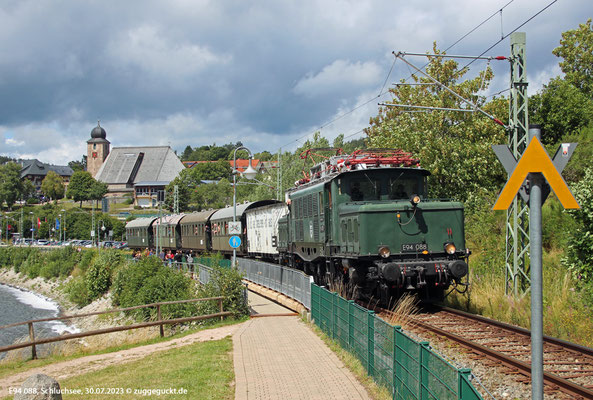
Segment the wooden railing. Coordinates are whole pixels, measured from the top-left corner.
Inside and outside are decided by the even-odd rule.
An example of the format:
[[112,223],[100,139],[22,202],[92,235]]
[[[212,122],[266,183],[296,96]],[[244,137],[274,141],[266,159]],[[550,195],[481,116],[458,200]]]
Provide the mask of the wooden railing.
[[[164,333],[163,325],[170,324],[184,323],[192,321],[203,320],[220,317],[221,321],[225,316],[229,316],[232,313],[223,311],[223,297],[213,297],[209,298],[194,299],[154,303],[131,307],[74,315],[39,319],[26,321],[0,326],[0,330],[7,328],[24,325],[28,325],[30,342],[21,343],[0,347],[0,352],[4,352],[21,348],[32,347],[32,358],[37,359],[36,345],[38,345],[79,338],[134,329],[156,326],[160,327],[160,336],[163,337]],[[157,320],[153,321],[136,324],[119,326],[65,335],[54,337],[35,340],[33,323],[61,320],[73,319],[97,315],[121,312],[145,308],[150,307],[157,307]],[[219,313],[190,317],[179,318],[163,320],[161,316],[161,306],[166,305],[200,302],[201,301],[218,301]]]

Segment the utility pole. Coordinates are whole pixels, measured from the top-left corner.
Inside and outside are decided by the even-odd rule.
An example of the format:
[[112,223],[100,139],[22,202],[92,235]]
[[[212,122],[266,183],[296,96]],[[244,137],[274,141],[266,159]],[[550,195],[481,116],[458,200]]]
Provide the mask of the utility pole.
[[92,201],[92,224],[91,235],[91,239],[93,243],[93,247],[95,243],[95,236],[96,232],[95,225],[95,220],[94,205],[94,201]]
[[178,185],[174,185],[174,212],[175,214],[179,214],[179,200],[178,196],[179,194],[178,189]]
[[277,190],[277,199],[278,201],[282,201],[282,178],[281,171],[282,173],[281,166],[281,149],[280,147],[278,151],[277,162],[277,184],[276,182]]
[[[515,295],[528,290],[530,285],[529,268],[527,261],[530,241],[529,234],[529,207],[519,194],[517,195],[507,213],[506,230],[505,276],[506,280],[505,291],[508,295],[510,290]],[[515,32],[510,36],[511,48],[511,81],[509,117],[509,147],[516,160],[520,159],[527,146],[528,140],[528,112],[527,77],[525,65],[526,56],[525,54],[526,36],[525,32]]]

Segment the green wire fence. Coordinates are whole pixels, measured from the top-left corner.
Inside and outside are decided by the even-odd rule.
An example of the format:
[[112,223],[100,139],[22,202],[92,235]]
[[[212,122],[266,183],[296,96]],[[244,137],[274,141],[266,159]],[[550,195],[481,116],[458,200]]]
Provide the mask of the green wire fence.
[[441,400],[454,399],[473,400],[482,398],[468,379],[472,372],[468,369],[457,369],[430,349],[428,342],[418,342],[406,335],[400,327],[391,325],[379,318],[373,312],[312,283],[311,290],[311,312],[314,322],[329,336],[338,342],[341,346],[355,355],[362,363],[369,375],[380,385],[386,386],[393,394],[393,399],[436,399]]

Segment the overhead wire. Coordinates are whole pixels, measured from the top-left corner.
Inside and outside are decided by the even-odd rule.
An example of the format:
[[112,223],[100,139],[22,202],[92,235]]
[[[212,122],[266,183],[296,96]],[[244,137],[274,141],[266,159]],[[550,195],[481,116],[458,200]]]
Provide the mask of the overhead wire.
[[[553,1],[536,13],[529,18],[506,35],[502,37],[495,43],[481,53],[478,57],[480,57],[492,49],[501,42],[522,27],[528,23],[540,14],[551,6],[559,0],[553,0]],[[477,60],[475,58],[459,70],[463,70]]]
[[[286,147],[296,142],[300,142],[312,134],[323,129],[328,126],[361,108],[390,92],[383,92],[395,65],[396,58],[395,58],[378,95],[344,113],[339,115],[328,122],[322,125],[314,131],[291,141],[278,148]],[[486,23],[499,13],[502,15],[502,11],[515,0],[511,0],[484,20],[445,49],[445,52],[452,48]],[[407,81],[414,74],[412,74],[403,81]],[[426,63],[421,69],[425,68],[430,63]],[[357,133],[363,132],[364,128]],[[354,136],[352,134],[346,137]]]
[[[468,32],[458,39],[444,50],[445,53],[486,23],[499,14],[501,18],[501,38],[463,67],[460,70],[468,67],[485,54],[516,31],[520,29],[559,0],[554,0],[507,34],[503,36],[502,15],[502,11],[511,4],[515,0],[511,0],[477,25]],[[383,92],[395,65],[395,60],[394,60],[378,95],[355,107],[348,111],[343,113],[326,123],[322,125],[316,130],[289,142],[278,148],[286,147],[296,142],[299,142],[303,139],[343,118],[389,92]],[[486,97],[492,97],[507,91],[510,89],[506,89]],[[352,134],[345,137],[345,138],[353,136],[364,131],[364,128]],[[423,69],[431,63],[428,62],[419,69]],[[413,73],[404,80],[404,82],[411,78]]]

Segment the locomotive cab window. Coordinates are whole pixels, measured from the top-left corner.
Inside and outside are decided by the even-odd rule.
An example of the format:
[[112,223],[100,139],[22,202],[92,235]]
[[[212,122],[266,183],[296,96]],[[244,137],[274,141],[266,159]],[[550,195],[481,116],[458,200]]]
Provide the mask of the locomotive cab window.
[[379,200],[381,191],[381,181],[375,174],[364,172],[354,175],[350,178],[348,188],[348,193],[352,201],[358,201]]

